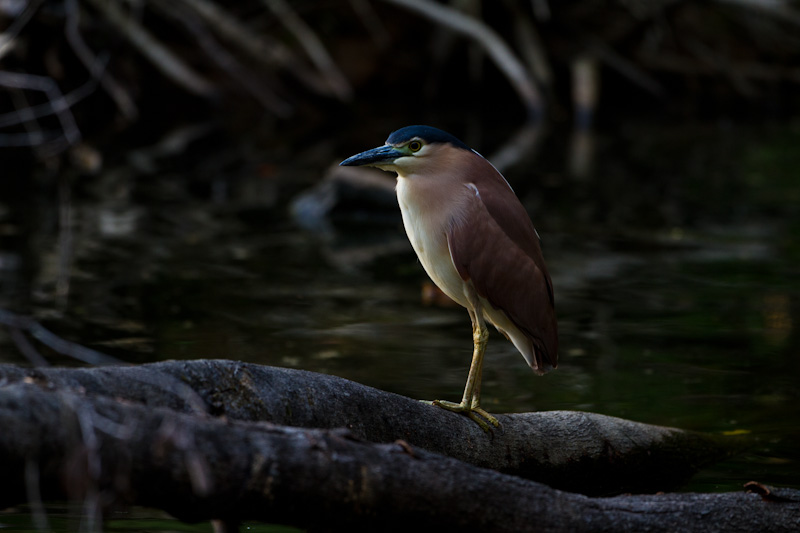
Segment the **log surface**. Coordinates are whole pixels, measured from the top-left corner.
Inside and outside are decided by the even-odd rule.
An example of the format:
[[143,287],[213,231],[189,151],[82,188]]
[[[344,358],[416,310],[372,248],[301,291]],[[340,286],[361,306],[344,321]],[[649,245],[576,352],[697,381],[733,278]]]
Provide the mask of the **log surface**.
[[[709,446],[729,452],[712,437],[586,413],[554,412],[499,416],[504,431],[486,434],[463,416],[335,377],[226,361],[196,361],[87,369],[28,369],[0,364],[0,508],[35,500],[66,499],[90,503],[84,508],[100,510],[115,502],[160,508],[186,521],[215,519],[231,525],[246,519],[288,524],[315,530],[335,529],[405,531],[411,528],[464,528],[487,531],[795,531],[800,521],[800,491],[754,485],[751,492],[716,494],[645,494],[595,498],[554,488],[507,472],[548,474],[586,471],[591,486],[605,490],[622,482],[590,478],[625,469],[629,456],[640,467],[640,477],[649,478],[662,470],[643,448],[667,443],[658,460],[690,453],[695,443],[707,458]],[[500,470],[483,467],[493,460],[501,460]],[[653,486],[659,484],[651,479],[633,484]]]
[[139,366],[68,369],[62,368],[29,369],[0,365],[0,384],[27,380],[49,390],[77,391],[88,396],[104,396],[152,407],[166,407],[180,412],[219,416],[242,421],[265,421],[286,426],[329,429],[346,428],[357,438],[381,444],[398,440],[478,466],[545,483],[559,489],[591,495],[669,491],[684,484],[699,468],[741,451],[743,439],[708,435],[672,428],[650,425],[598,414],[573,411],[558,411],[497,415],[502,429],[487,434],[465,416],[340,378],[311,372],[243,363],[227,360],[201,360],[193,361],[170,361]]

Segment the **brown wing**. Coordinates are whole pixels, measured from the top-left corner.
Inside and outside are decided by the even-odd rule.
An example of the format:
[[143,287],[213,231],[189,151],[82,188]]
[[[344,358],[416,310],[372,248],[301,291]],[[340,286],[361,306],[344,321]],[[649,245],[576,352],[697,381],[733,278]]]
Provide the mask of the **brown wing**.
[[550,302],[554,307],[554,295],[551,281],[542,254],[539,237],[527,212],[503,176],[485,158],[474,152],[475,159],[469,167],[470,179],[479,190],[480,199],[491,216],[509,238],[533,260],[536,265],[544,274],[547,284]]
[[[503,183],[508,193],[504,196],[502,189],[478,185],[478,194],[472,195],[465,206],[465,213],[449,229],[447,237],[453,262],[462,279],[471,280],[479,295],[488,300],[494,308],[502,310],[514,324],[532,343],[537,365],[543,370],[545,363],[557,367],[557,327],[551,282],[545,268],[537,237],[527,214],[512,191]],[[501,209],[503,225],[490,212],[484,200],[488,196],[495,210]]]

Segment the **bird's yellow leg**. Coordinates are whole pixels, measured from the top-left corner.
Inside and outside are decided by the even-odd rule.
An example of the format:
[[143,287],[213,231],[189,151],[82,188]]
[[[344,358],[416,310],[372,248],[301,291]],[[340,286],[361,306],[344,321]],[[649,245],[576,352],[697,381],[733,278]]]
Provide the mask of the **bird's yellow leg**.
[[488,341],[488,331],[484,324],[473,321],[473,356],[461,404],[470,406],[470,408],[477,405],[479,399],[482,374],[483,359]]
[[434,400],[433,404],[448,410],[466,414],[486,431],[490,429],[487,421],[495,427],[499,427],[499,421],[492,415],[479,406],[480,392],[480,384],[482,376],[482,368],[484,355],[488,340],[488,331],[481,317],[470,310],[470,314],[473,319],[473,356],[467,381],[461,403],[457,403],[441,400]]
[[[479,405],[481,392],[483,359],[483,355],[481,355],[481,363],[478,368],[474,386],[470,399],[470,404],[471,408],[475,409],[479,409]],[[485,353],[486,346],[488,345],[488,331],[485,335],[484,345],[482,353]],[[485,326],[483,329],[486,330]],[[474,343],[476,342],[474,339]]]
[[499,422],[495,417],[479,406],[482,380],[483,359],[488,341],[488,330],[481,319],[480,326],[477,332],[473,332],[474,349],[473,358],[473,362],[470,369],[470,374],[473,374],[473,368],[475,365],[472,391],[468,396],[466,386],[464,396],[462,399],[462,404],[469,400],[470,412],[470,417],[474,420],[478,421],[474,415],[479,415],[484,418],[495,427],[499,427]]

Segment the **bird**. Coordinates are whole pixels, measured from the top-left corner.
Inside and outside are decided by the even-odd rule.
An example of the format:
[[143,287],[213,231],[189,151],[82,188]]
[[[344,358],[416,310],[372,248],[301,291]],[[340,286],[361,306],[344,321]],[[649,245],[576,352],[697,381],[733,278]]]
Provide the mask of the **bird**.
[[488,340],[487,322],[491,324],[514,345],[534,372],[540,375],[558,366],[558,337],[553,286],[544,261],[539,236],[526,210],[505,178],[489,161],[452,134],[431,126],[413,125],[392,132],[383,145],[357,154],[342,161],[341,166],[367,166],[397,173],[396,192],[405,230],[419,261],[433,282],[450,298],[467,309],[472,322],[473,338],[473,354],[461,403],[442,400],[428,402],[445,409],[466,415],[487,432],[500,425],[496,417],[479,406],[484,356]]

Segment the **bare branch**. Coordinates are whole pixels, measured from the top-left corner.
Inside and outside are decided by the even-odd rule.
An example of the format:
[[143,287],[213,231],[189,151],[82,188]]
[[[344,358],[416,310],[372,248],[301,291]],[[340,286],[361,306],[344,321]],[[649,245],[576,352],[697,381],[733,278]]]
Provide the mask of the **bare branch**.
[[30,20],[43,2],[45,0],[35,0],[29,2],[22,13],[16,17],[6,30],[0,34],[0,60],[13,48],[16,37],[19,33]]
[[41,496],[40,483],[40,472],[38,462],[30,458],[26,458],[24,472],[25,489],[28,504],[30,505],[33,516],[33,521],[37,530],[44,531],[49,531],[50,527]]
[[36,367],[50,366],[45,358],[40,354],[19,328],[14,327],[10,327],[10,336],[12,341],[20,352],[24,355],[32,365]]
[[352,90],[346,78],[331,58],[321,41],[313,31],[296,13],[285,0],[261,0],[279,19],[282,23],[295,37],[304,49],[309,57],[326,79],[333,93],[337,95],[340,100],[347,101],[352,98]]
[[544,132],[545,126],[541,124],[525,124],[506,140],[503,145],[499,148],[491,155],[490,159],[492,163],[499,171],[503,172],[507,169],[514,166],[527,157],[533,157],[540,145]]
[[350,0],[350,4],[354,11],[370,34],[373,41],[378,47],[383,47],[389,44],[389,38],[387,35],[386,29],[369,0]]
[[[41,108],[25,105],[16,112],[11,124],[24,124],[36,120],[40,113],[47,114],[55,114],[62,128],[61,132],[47,135],[43,132],[36,130],[35,134],[0,134],[0,146],[49,146],[52,151],[57,152],[66,146],[73,145],[80,141],[81,135],[70,109],[71,101],[64,97],[55,81],[50,77],[10,72],[0,71],[0,85],[13,89],[23,89],[39,91],[45,93],[49,100],[46,113]],[[94,84],[86,84],[78,90],[81,98],[92,91]],[[9,114],[0,115],[0,126],[4,117],[9,123]]]
[[784,0],[715,0],[717,3],[735,5],[749,9],[763,12],[772,16],[778,17],[782,20],[785,20],[795,25],[800,25],[800,14],[792,4],[791,2]]
[[26,331],[33,337],[60,354],[94,365],[111,365],[120,364],[123,362],[115,358],[66,340],[56,335],[37,322],[28,317],[21,316],[0,308],[0,323],[13,328]]
[[515,35],[520,49],[525,60],[534,76],[540,83],[546,87],[551,86],[553,81],[553,74],[538,32],[533,24],[528,17],[517,15],[514,20],[515,28]]
[[179,22],[193,34],[197,42],[209,57],[213,61],[233,78],[265,108],[277,116],[284,118],[290,116],[292,109],[291,105],[262,83],[258,82],[258,77],[241,64],[236,57],[218,43],[196,12],[184,4],[172,2],[156,2],[154,6]]
[[505,75],[517,93],[532,119],[537,120],[544,111],[544,102],[537,86],[522,62],[518,59],[510,47],[494,30],[478,19],[469,16],[453,8],[426,0],[383,0],[423,15],[438,24],[445,26],[470,38],[479,44],[489,55],[498,67]]
[[[214,32],[254,60],[273,68],[278,67],[286,69],[310,89],[321,94],[332,94],[328,84],[304,64],[291,49],[265,35],[257,34],[241,23],[228,12],[210,0],[180,0],[187,6],[197,13]],[[159,2],[170,2],[174,0],[155,0]]]
[[57,305],[60,309],[66,308],[70,288],[73,252],[72,202],[71,197],[71,187],[68,175],[60,174],[58,179],[58,270],[56,279],[55,298]]
[[591,41],[587,49],[587,54],[591,54],[611,68],[615,70],[622,75],[641,88],[649,92],[655,96],[661,97],[665,95],[665,91],[661,84],[655,79],[636,66],[633,62],[619,54],[606,44],[597,39]]
[[102,86],[109,95],[125,118],[133,121],[138,115],[138,110],[130,95],[110,74],[105,71],[106,60],[96,57],[83,39],[79,31],[80,7],[77,0],[67,0],[66,4],[67,18],[65,29],[65,36],[73,51],[94,78],[99,79]]
[[210,97],[214,95],[215,89],[214,85],[197,73],[160,42],[141,25],[122,11],[118,2],[110,0],[88,0],[91,4],[101,12],[107,20],[121,32],[131,44],[161,72],[168,78],[191,93],[204,97]]
[[[19,73],[13,73],[0,71],[0,85],[11,88],[35,90],[47,92],[51,85],[55,87],[51,92],[60,97],[60,91],[55,83],[51,78]],[[59,109],[51,100],[44,104],[25,107],[24,113],[18,111],[0,114],[0,127],[6,127],[18,124],[22,124],[29,120],[33,120],[57,113]],[[89,80],[76,89],[63,96],[62,108],[70,108],[78,102],[90,95],[94,90],[97,83],[93,80]]]

